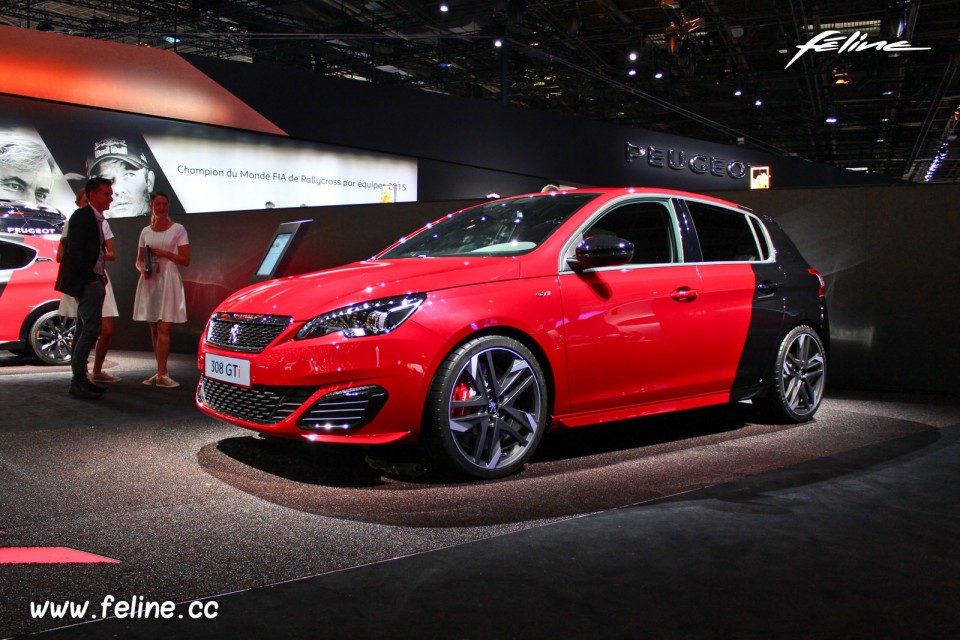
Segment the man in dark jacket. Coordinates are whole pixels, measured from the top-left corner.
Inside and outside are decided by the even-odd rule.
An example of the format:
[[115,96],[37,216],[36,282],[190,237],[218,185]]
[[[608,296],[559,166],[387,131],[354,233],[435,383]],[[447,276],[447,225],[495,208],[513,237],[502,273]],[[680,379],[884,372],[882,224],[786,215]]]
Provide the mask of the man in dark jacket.
[[91,178],[85,188],[89,204],[75,211],[69,220],[69,229],[57,278],[56,289],[77,298],[77,321],[71,355],[72,380],[69,392],[72,396],[82,399],[96,399],[106,389],[89,381],[86,375],[88,357],[100,334],[106,280],[104,240],[102,230],[103,212],[109,209],[113,196],[110,181],[103,178]]

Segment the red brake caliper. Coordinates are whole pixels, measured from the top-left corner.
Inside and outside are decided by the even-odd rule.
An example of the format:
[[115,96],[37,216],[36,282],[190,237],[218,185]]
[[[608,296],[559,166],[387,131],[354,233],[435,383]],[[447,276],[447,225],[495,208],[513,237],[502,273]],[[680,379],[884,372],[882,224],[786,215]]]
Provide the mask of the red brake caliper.
[[[465,401],[470,399],[473,393],[471,388],[465,383],[461,382],[455,386],[452,396],[452,401]],[[466,407],[451,408],[451,417],[456,418],[465,416],[468,412]]]

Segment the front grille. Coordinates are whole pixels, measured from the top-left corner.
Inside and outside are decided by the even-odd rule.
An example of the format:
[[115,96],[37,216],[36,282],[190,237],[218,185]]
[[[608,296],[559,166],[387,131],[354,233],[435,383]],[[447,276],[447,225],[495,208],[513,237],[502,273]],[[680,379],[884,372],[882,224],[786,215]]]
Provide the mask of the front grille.
[[202,377],[197,392],[198,401],[221,413],[250,422],[261,424],[276,424],[291,415],[317,390],[313,387],[287,387],[256,385],[250,388],[242,387]]
[[244,314],[216,313],[209,322],[206,338],[206,343],[228,350],[248,352],[260,352],[281,333],[292,321],[292,317]]
[[298,419],[298,425],[301,429],[314,430],[344,430],[358,428],[367,424],[377,415],[386,402],[388,395],[386,390],[378,386],[370,385],[337,391],[325,395],[311,405]]

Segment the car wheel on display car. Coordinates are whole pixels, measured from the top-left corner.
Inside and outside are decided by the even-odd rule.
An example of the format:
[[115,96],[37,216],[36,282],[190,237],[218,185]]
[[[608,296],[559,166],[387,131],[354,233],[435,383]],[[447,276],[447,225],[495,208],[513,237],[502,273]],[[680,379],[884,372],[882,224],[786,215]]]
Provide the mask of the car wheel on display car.
[[480,479],[499,478],[513,473],[522,467],[534,452],[542,437],[547,423],[547,392],[544,374],[535,356],[517,340],[500,336],[483,336],[466,343],[451,353],[440,367],[432,383],[427,400],[424,441],[429,459],[461,474]]
[[772,388],[766,396],[759,400],[760,407],[774,420],[797,423],[811,420],[822,402],[826,378],[826,353],[822,342],[816,331],[811,326],[799,325],[789,332],[782,342],[778,354],[774,371]]
[[55,309],[44,313],[37,318],[30,328],[28,342],[31,354],[45,364],[56,365],[68,364],[71,359],[71,353],[75,324],[75,319],[61,316]]

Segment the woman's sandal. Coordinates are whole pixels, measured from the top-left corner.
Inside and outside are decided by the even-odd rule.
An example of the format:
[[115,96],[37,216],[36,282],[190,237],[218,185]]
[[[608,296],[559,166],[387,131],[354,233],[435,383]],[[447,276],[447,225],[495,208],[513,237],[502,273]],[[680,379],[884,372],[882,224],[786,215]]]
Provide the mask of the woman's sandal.
[[175,381],[167,375],[158,375],[155,382],[156,386],[164,388],[175,388],[180,386],[180,383]]

